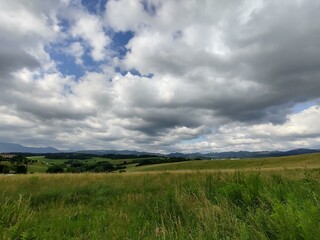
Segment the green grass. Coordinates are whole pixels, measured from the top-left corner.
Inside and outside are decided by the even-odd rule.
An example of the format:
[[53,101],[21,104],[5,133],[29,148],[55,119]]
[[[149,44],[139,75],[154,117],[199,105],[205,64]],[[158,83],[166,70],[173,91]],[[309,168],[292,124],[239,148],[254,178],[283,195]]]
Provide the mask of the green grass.
[[193,170],[223,170],[246,169],[258,169],[299,168],[320,168],[320,154],[319,153],[315,154],[306,154],[302,155],[281,157],[267,158],[248,159],[230,160],[201,160],[182,162],[151,165],[132,168],[131,167],[131,171],[170,171]]
[[[307,154],[294,156],[267,158],[228,160],[201,160],[172,163],[156,164],[136,167],[137,163],[132,163],[135,161],[144,159],[138,158],[113,160],[109,159],[96,157],[86,160],[79,160],[88,163],[107,161],[114,165],[126,163],[126,171],[131,172],[160,171],[187,171],[191,170],[204,171],[218,171],[223,170],[225,171],[237,169],[257,169],[266,170],[290,168],[320,168],[320,154],[316,153],[317,154]],[[30,159],[39,161],[37,163],[28,165],[28,172],[38,173],[42,173],[46,171],[48,165],[64,163],[68,159],[47,159],[42,156],[38,156],[34,157],[30,157]],[[143,158],[147,160],[151,158]],[[46,164],[42,164],[43,161]]]
[[275,172],[240,172],[184,173],[164,173],[156,172],[150,173],[72,174],[5,176],[0,176],[0,239],[140,239],[317,239],[320,234],[320,170],[293,169],[295,170],[279,170]]
[[68,161],[68,159],[48,159],[43,156],[33,156],[31,157],[27,157],[31,160],[35,160],[41,163],[44,162],[44,163],[53,164],[61,164],[65,162],[66,161]]
[[[38,162],[31,164],[29,164],[28,167],[28,172],[31,173],[43,173],[47,171],[48,166],[56,164],[62,164],[70,160],[68,159],[48,159],[43,156],[33,156],[31,157],[27,157],[31,160],[35,160]],[[87,163],[94,163],[104,161],[108,161],[113,164],[119,164],[123,162],[119,161],[121,162],[115,162],[118,160],[114,160],[103,158],[99,158],[95,157],[90,159],[84,160],[78,160]]]
[[[0,176],[0,239],[174,239],[318,239],[320,232],[320,154],[308,154],[297,156],[276,158],[228,160],[193,161],[137,167],[128,160],[111,160],[115,161],[128,161],[127,173],[92,174],[36,174],[9,176]],[[37,157],[38,162],[29,166],[29,171],[40,172],[48,166],[42,162],[53,164],[66,160],[50,160]],[[107,160],[102,158],[95,158],[88,161],[96,161]]]
[[[30,157],[27,157],[31,160],[35,160],[38,162],[31,164],[28,165],[28,172],[31,173],[45,173],[49,165],[58,164],[62,164],[66,162],[71,160],[67,159],[50,159],[46,158],[43,156],[34,156]],[[138,161],[139,161],[156,158],[154,157],[139,158],[121,159],[113,159],[97,157],[92,157],[91,159],[81,160],[77,160],[79,161],[87,163],[95,163],[100,162],[107,161],[114,165],[118,165],[125,164],[129,170],[133,168],[138,164],[133,162]]]
[[[145,160],[157,158],[157,159],[160,157],[152,157],[138,158],[120,159],[113,159],[98,157],[93,157],[90,159],[82,160],[78,160],[84,162],[91,163],[95,162],[108,161],[112,164],[121,164],[125,163],[125,162],[129,164],[133,162],[134,161]],[[64,161],[69,161],[69,159],[50,159],[46,158],[43,156],[31,156],[33,157],[28,157],[29,159],[52,164],[52,163],[56,163],[60,164],[66,162]]]
[[128,164],[135,160],[134,158],[132,159],[111,159],[105,158],[93,157],[92,159],[88,160],[88,162],[92,162],[107,161],[114,165],[125,164],[123,163],[128,163]]
[[28,167],[28,173],[45,173],[47,169],[47,166],[43,164],[39,163],[34,163],[36,164],[29,164]]

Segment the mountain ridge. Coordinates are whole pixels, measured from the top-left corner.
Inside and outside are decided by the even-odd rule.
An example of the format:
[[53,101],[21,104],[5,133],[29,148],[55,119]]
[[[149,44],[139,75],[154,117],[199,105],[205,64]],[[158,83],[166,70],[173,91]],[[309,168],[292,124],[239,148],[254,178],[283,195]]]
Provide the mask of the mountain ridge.
[[167,154],[162,154],[142,151],[128,150],[93,150],[63,151],[56,148],[50,147],[27,147],[20,144],[12,143],[8,143],[0,142],[0,153],[33,153],[37,154],[42,153],[44,154],[49,153],[62,153],[69,152],[87,154],[103,155],[107,154],[122,155],[133,155],[138,156],[149,155],[170,157],[185,158],[202,158],[207,159],[220,158],[241,158],[264,157],[275,157],[296,155],[303,154],[312,153],[316,153],[320,152],[320,149],[308,149],[306,148],[294,149],[287,151],[239,151],[217,152],[203,153],[199,152],[191,153],[187,153],[175,152]]
[[0,153],[14,153],[18,152],[23,153],[57,153],[62,151],[52,147],[27,147],[20,144],[12,143],[7,143],[1,142],[0,145]]

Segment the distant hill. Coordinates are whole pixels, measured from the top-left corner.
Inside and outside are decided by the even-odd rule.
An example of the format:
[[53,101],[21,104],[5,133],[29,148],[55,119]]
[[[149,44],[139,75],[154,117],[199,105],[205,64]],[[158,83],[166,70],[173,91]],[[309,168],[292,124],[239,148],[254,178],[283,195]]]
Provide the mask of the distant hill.
[[[316,153],[320,152],[320,150],[308,149],[296,149],[294,150],[287,151],[285,152],[281,152],[286,155],[282,155],[284,156],[288,156],[295,155],[305,154]],[[282,153],[280,152],[277,154],[281,154]]]
[[213,159],[236,158],[248,158],[267,157],[271,157],[290,156],[295,155],[315,153],[320,152],[320,150],[306,149],[296,149],[288,151],[256,151],[252,152],[248,151],[240,151],[220,152],[202,153],[198,152],[194,153],[185,153],[177,152],[166,154],[160,154],[156,153],[144,152],[125,150],[87,150],[77,151],[77,153],[103,155],[111,154],[118,155],[146,156],[147,155],[161,156],[175,158],[190,158],[194,159],[198,158],[205,159]]
[[0,143],[0,153],[40,153],[56,153],[60,152],[58,149],[50,147],[29,147],[23,146],[19,144],[9,143]]
[[117,155],[131,155],[140,156],[151,155],[158,156],[162,154],[151,153],[147,152],[134,151],[128,150],[79,150],[81,151],[77,151],[77,153],[87,154],[102,155],[106,155],[110,154]]
[[304,154],[316,153],[320,152],[320,150],[308,149],[293,149],[295,150],[285,151],[257,151],[253,152],[247,151],[241,151],[219,152],[213,152],[204,154],[202,153],[191,153],[187,154],[181,153],[171,153],[166,156],[173,157],[194,158],[205,158],[209,159],[216,158],[220,159],[227,158],[244,158],[271,157],[290,156]]
[[101,155],[111,155],[144,156],[159,156],[179,158],[189,158],[194,159],[198,158],[205,159],[214,159],[237,158],[250,158],[269,157],[273,157],[290,156],[304,154],[316,153],[320,152],[320,150],[310,149],[296,149],[288,151],[253,151],[255,152],[247,151],[238,151],[220,152],[202,153],[198,152],[194,153],[182,153],[178,152],[166,154],[162,154],[149,152],[126,150],[91,150],[69,151],[61,151],[55,148],[51,147],[27,147],[19,144],[9,143],[0,143],[0,153],[8,153],[13,152],[42,154],[43,153],[56,153],[71,152],[84,154]]

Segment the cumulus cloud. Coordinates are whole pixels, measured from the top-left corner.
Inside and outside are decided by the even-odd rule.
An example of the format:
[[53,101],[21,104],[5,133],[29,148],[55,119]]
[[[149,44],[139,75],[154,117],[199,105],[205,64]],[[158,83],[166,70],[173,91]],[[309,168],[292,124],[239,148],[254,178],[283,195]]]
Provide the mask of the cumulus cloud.
[[[137,36],[131,40],[127,46],[130,51],[124,61],[124,66],[128,69],[136,69],[144,74],[153,73],[160,75],[174,75],[177,79],[181,78],[184,84],[188,83],[194,93],[188,96],[195,96],[199,95],[196,90],[202,91],[202,96],[210,95],[203,101],[199,100],[198,107],[215,109],[219,114],[235,120],[250,120],[263,119],[268,116],[270,107],[275,113],[279,105],[281,113],[285,104],[306,101],[318,96],[317,89],[319,84],[318,57],[319,57],[317,40],[319,36],[317,31],[311,36],[309,31],[314,22],[309,16],[316,15],[316,6],[304,2],[300,4],[287,1],[280,4],[275,2],[265,3],[263,7],[252,8],[249,16],[247,11],[242,4],[232,5],[229,9],[230,1],[222,5],[215,2],[200,1],[200,4],[191,2],[185,6],[180,2],[169,1],[162,4],[148,27],[137,32]],[[162,25],[166,26],[168,8],[176,5],[171,16],[188,16],[177,22],[172,21],[171,26],[162,31]],[[220,8],[225,10],[218,13],[219,17],[206,14],[208,8],[213,12]],[[279,117],[274,114],[274,121],[284,121],[280,113]],[[314,70],[301,71],[306,65]],[[173,36],[178,30],[181,34],[178,39]],[[183,9],[188,14],[193,8],[192,15],[180,13]],[[195,100],[191,98],[187,104],[195,104]]]
[[80,38],[87,42],[91,49],[91,54],[92,58],[96,61],[100,61],[104,60],[107,56],[106,52],[106,48],[110,41],[109,37],[105,34],[102,23],[98,16],[95,16],[85,12],[76,11],[74,14],[74,25],[72,26],[71,33],[74,37]]
[[82,56],[83,56],[85,52],[85,48],[83,46],[80,42],[75,42],[71,44],[68,47],[67,52],[72,56],[75,58],[77,64],[82,65],[83,65],[83,63]]
[[[103,9],[94,13],[79,1],[11,1],[0,0],[0,86],[2,90],[0,97],[0,140],[5,141],[54,146],[62,148],[99,148],[130,149],[154,151],[205,151],[286,149],[300,147],[320,147],[319,130],[315,121],[319,118],[320,80],[320,28],[319,3],[307,1],[268,1],[264,0],[214,1],[147,0],[143,1],[109,0]],[[81,65],[85,72],[76,78],[62,70],[73,68],[66,56],[77,65]],[[112,47],[125,41],[118,37],[127,32],[133,36],[122,48],[126,51],[118,54]]]
[[141,1],[133,1],[127,0],[119,1],[115,1],[111,0],[107,4],[105,17],[106,23],[117,31],[123,31],[136,30],[145,26],[147,21],[150,20],[146,11],[144,11],[143,5]]

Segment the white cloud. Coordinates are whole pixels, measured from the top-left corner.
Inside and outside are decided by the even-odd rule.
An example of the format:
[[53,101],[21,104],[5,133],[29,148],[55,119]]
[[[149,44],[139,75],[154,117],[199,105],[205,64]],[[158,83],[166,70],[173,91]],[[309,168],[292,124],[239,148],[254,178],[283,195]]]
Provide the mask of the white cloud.
[[118,31],[122,31],[135,30],[139,29],[140,27],[144,27],[149,20],[151,20],[146,12],[145,12],[141,1],[134,1],[128,0],[118,1],[112,0],[107,2],[105,20],[109,26],[113,28]]
[[[291,111],[296,104],[312,101],[319,98],[320,55],[319,46],[319,3],[288,1],[213,1],[172,1],[148,0],[143,3],[139,1],[108,1],[104,15],[97,15],[85,9],[79,1],[26,1],[0,1],[0,85],[2,92],[0,99],[0,140],[39,145],[50,145],[62,148],[97,148],[132,149],[152,151],[209,151],[286,149],[300,147],[320,147],[320,130],[317,124],[320,114],[319,106],[310,106],[297,114]],[[56,45],[74,58],[76,63],[82,65],[87,71],[79,80],[60,72],[48,46],[54,49]],[[125,47],[127,51],[123,56],[112,53],[112,36],[118,31],[133,31],[133,37]],[[137,69],[143,76],[117,73],[119,67],[123,71]],[[96,65],[86,68],[86,55],[88,51]]]
[[320,116],[320,106],[313,106],[298,113],[288,115],[286,123],[280,124],[273,124],[269,123],[263,124],[248,124],[232,123],[221,126],[217,131],[207,136],[207,138],[198,142],[187,142],[183,144],[177,144],[176,147],[182,150],[193,151],[197,151],[197,149],[202,149],[205,151],[212,151],[212,149],[219,151],[253,150],[287,150],[295,148],[318,148],[320,143],[320,128],[317,123]]
[[85,51],[84,46],[79,42],[75,42],[69,45],[67,49],[67,52],[75,58],[77,64],[82,65],[83,65],[83,62],[82,57]]
[[99,17],[83,12],[76,12],[74,18],[74,24],[71,29],[71,33],[74,37],[78,37],[86,41],[91,48],[91,54],[92,58],[96,61],[100,61],[105,60],[108,55],[107,54],[106,48],[110,42],[109,37],[105,34],[102,23]]

